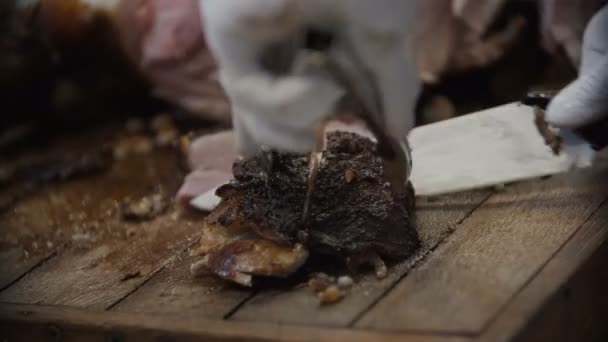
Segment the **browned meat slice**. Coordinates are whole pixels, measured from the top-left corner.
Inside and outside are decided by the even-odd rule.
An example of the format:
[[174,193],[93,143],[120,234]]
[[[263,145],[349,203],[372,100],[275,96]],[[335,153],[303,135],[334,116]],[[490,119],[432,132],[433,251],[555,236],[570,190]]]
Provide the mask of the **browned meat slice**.
[[253,276],[262,276],[285,277],[290,275],[302,266],[308,257],[308,251],[300,244],[296,244],[293,248],[280,246],[270,241],[258,238],[249,240],[236,240],[206,254],[202,260],[194,264],[192,269],[195,274],[205,270],[208,270],[225,279],[247,286],[251,286]]
[[[376,146],[371,140],[352,133],[337,132],[329,134],[316,181],[308,220],[303,223],[303,210],[307,187],[308,168],[307,155],[262,151],[254,157],[237,161],[233,168],[235,180],[219,188],[216,194],[223,200],[205,222],[204,233],[196,253],[206,255],[202,261],[194,265],[194,271],[206,269],[225,278],[249,285],[252,275],[284,276],[293,272],[306,260],[307,250],[314,254],[327,255],[340,262],[354,260],[384,267],[381,258],[400,259],[410,256],[418,249],[420,242],[414,224],[414,195],[413,188],[402,198],[395,198],[384,178],[381,159],[376,152]],[[372,260],[365,260],[368,255]]]
[[197,248],[191,254],[204,257],[192,266],[191,271],[196,275],[208,272],[215,274],[225,279],[247,286],[251,286],[253,276],[262,276],[285,277],[290,275],[303,265],[308,257],[308,252],[301,244],[297,244],[292,247],[288,246],[283,246],[271,241],[262,239],[251,230],[249,224],[238,217],[237,213],[239,197],[235,195],[221,203],[218,207],[205,221],[203,229],[203,236]]
[[324,251],[344,257],[365,252],[375,252],[384,257],[404,257],[411,254],[418,246],[419,240],[413,224],[414,194],[412,189],[406,198],[394,198],[383,176],[382,161],[376,152],[374,142],[353,133],[337,132],[328,135],[326,148],[322,155],[320,168],[313,195],[309,222],[302,222],[302,212],[306,191],[308,171],[307,155],[271,152],[260,152],[256,157],[239,161],[234,166],[235,181],[228,186],[240,193],[239,214],[247,221],[256,223],[253,228],[259,235],[271,240],[289,244],[298,242],[299,231],[307,231],[310,235],[309,246],[318,251]]

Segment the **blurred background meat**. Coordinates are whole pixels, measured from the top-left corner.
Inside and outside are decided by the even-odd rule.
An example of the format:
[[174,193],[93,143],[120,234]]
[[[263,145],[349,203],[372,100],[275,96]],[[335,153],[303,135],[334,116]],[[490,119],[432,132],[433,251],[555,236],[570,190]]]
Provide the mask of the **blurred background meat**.
[[[167,112],[178,118],[188,117],[202,125],[214,121],[228,126],[230,107],[216,78],[215,62],[207,49],[201,28],[198,0],[12,0],[0,2],[0,90],[3,95],[5,114],[0,117],[0,128],[11,127],[10,133],[0,129],[0,149],[9,142],[28,134],[38,137],[56,131],[55,127],[78,129],[102,121]],[[417,2],[417,20],[411,48],[424,84],[416,111],[419,125],[519,99],[532,87],[559,88],[574,78],[580,55],[580,43],[584,26],[604,0],[543,0],[527,1],[505,0],[480,1],[466,0],[422,0]],[[36,127],[42,127],[42,133],[32,134]]]
[[416,29],[412,38],[413,52],[421,78],[425,83],[417,110],[418,125],[428,123],[519,99],[532,88],[560,88],[575,78],[580,58],[581,42],[584,26],[606,0],[548,0],[526,1],[502,0],[483,1],[463,0],[428,0],[419,2]]
[[205,47],[196,1],[172,1],[60,0],[16,1],[2,1],[0,10],[0,90],[3,94],[5,114],[0,117],[0,148],[27,136],[39,138],[60,131],[64,134],[71,129],[78,129],[101,122],[135,116],[148,116],[168,110],[177,115],[187,114],[196,119],[229,122],[229,109],[220,87],[213,78],[213,62]]
[[229,120],[229,107],[216,77],[214,60],[207,50],[201,26],[200,13],[198,7],[198,0],[135,0],[133,1],[121,1],[117,9],[115,20],[124,47],[139,70],[152,86],[153,94],[178,106],[192,114],[203,118],[225,121]]

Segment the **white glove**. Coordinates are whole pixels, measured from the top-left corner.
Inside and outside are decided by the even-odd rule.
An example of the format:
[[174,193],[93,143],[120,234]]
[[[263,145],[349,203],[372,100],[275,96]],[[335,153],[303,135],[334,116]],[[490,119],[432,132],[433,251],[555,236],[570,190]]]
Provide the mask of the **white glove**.
[[[218,62],[220,80],[232,104],[233,122],[237,137],[237,146],[243,155],[252,155],[262,144],[275,149],[304,152],[310,149],[314,141],[317,122],[332,113],[344,92],[329,76],[320,72],[304,73],[291,73],[281,76],[273,75],[262,67],[259,58],[270,44],[287,40],[313,25],[327,26],[345,34],[377,81],[387,115],[386,122],[390,134],[404,137],[414,124],[413,112],[418,86],[415,70],[406,53],[406,36],[409,14],[413,13],[413,2],[398,0],[344,0],[322,1],[282,0],[228,1],[222,0],[200,0],[204,29],[210,49]],[[346,23],[340,27],[335,23]]]
[[604,6],[592,19],[585,30],[583,42],[582,60],[579,77],[572,83],[562,90],[549,104],[546,115],[546,120],[552,125],[562,129],[566,149],[576,154],[590,154],[583,151],[588,145],[580,138],[575,135],[571,131],[587,125],[595,123],[608,116],[608,4]]

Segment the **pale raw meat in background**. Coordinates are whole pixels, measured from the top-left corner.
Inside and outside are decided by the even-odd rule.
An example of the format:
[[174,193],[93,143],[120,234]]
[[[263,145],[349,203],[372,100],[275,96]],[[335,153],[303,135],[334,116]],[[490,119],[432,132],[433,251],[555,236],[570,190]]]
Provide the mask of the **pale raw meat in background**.
[[[233,162],[238,157],[234,137],[233,131],[225,131],[200,137],[190,145],[188,159],[191,171],[186,177],[183,184],[177,194],[178,200],[182,205],[190,205],[205,211],[211,211],[219,202],[219,197],[215,196],[215,189],[233,179],[232,168]],[[355,133],[374,140],[373,136],[362,121],[351,120],[343,121],[333,120],[326,125],[326,132],[342,131]]]
[[121,1],[116,16],[116,24],[126,49],[137,66],[152,85],[154,94],[181,107],[192,114],[207,119],[229,121],[229,105],[217,80],[215,63],[206,46],[202,30],[197,0],[133,0],[131,1]]
[[177,195],[179,201],[183,204],[187,204],[194,198],[209,191],[213,191],[216,187],[229,181],[232,177],[232,165],[237,156],[234,137],[232,131],[226,131],[203,136],[195,140],[190,146],[188,153],[188,160],[191,171],[189,175],[185,178],[184,182]]
[[[469,70],[485,66],[494,62],[503,56],[516,41],[525,24],[521,18],[513,17],[502,31],[487,35],[489,29],[504,8],[511,0],[492,0],[488,1],[466,0],[427,0],[419,2],[416,30],[412,41],[421,78],[429,82],[437,82],[446,73]],[[565,50],[573,66],[578,67],[583,33],[586,24],[606,0],[537,0],[541,23],[539,41],[549,54],[558,54],[560,49]]]

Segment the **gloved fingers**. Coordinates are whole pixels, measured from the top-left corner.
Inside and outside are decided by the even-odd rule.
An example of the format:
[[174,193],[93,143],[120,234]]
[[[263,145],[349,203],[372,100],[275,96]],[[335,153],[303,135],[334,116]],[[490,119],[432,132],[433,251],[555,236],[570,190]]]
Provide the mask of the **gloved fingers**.
[[353,45],[362,61],[372,74],[376,86],[381,106],[385,130],[391,136],[400,140],[404,140],[414,125],[415,119],[414,109],[420,87],[420,82],[412,56],[408,53],[406,36],[392,32],[384,34],[380,33],[373,35],[355,32],[351,38]]
[[551,102],[548,107],[546,115],[546,121],[557,127],[575,129],[598,121],[608,115],[608,58],[604,58],[604,62],[589,71],[589,73],[582,75],[575,81],[562,90]]
[[222,78],[222,83],[231,100],[246,108],[263,116],[268,120],[279,122],[287,122],[294,126],[312,126],[322,118],[329,114],[333,107],[343,94],[342,89],[331,80],[315,76],[301,75],[290,75],[278,78],[271,75],[259,72],[261,73],[237,74]]
[[258,150],[260,146],[255,140],[244,118],[252,114],[245,111],[243,107],[233,103],[232,106],[232,111],[233,115],[232,122],[235,137],[237,152],[240,156],[247,157],[253,156]]
[[568,157],[571,167],[586,167],[591,165],[597,153],[590,144],[570,130],[562,130],[560,134],[563,140],[563,150]]
[[599,65],[608,58],[608,4],[606,4],[590,21],[585,31],[583,41],[583,46],[581,70],[581,74],[586,74],[594,71],[595,66]]
[[592,19],[585,31],[583,47],[583,58],[580,75],[576,80],[561,91],[551,102],[547,110],[546,118],[549,123],[557,127],[575,129],[598,121],[608,115],[608,41],[605,36],[608,31],[608,5],[605,5]]
[[[233,126],[235,133],[237,149],[239,154],[246,157],[254,155],[262,146],[275,150],[297,152],[308,152],[312,148],[315,137],[315,125],[304,126],[292,125],[289,122],[277,121],[261,113],[248,111],[242,106],[233,104]],[[306,115],[306,112],[299,111],[300,115]],[[297,113],[293,112],[287,114],[294,115]]]

